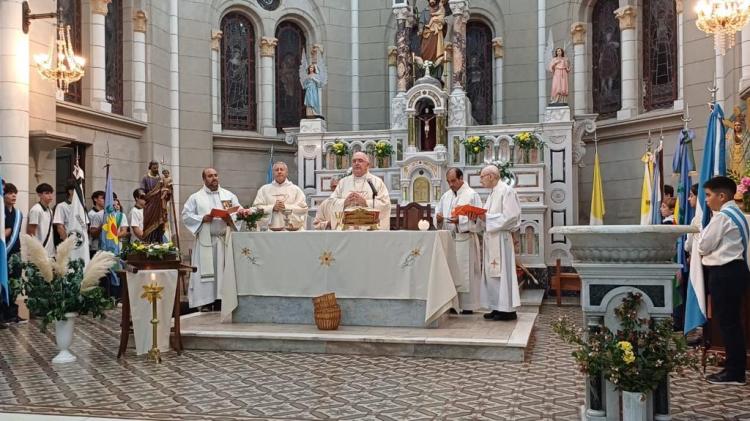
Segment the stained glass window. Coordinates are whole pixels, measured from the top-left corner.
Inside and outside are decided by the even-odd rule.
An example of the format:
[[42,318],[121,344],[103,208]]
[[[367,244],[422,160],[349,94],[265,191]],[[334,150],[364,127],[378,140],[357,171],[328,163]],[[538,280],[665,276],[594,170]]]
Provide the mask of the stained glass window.
[[300,119],[304,117],[305,113],[303,97],[304,93],[299,80],[299,67],[301,63],[301,55],[306,44],[306,39],[304,33],[300,27],[292,22],[286,21],[280,24],[276,31],[276,37],[278,41],[275,60],[276,80],[276,125],[278,129],[298,126]]
[[123,60],[122,56],[123,38],[122,0],[112,0],[108,5],[108,10],[105,19],[105,63],[106,85],[105,92],[107,101],[111,104],[112,112],[118,114],[123,114]]
[[614,116],[621,107],[621,52],[619,23],[614,14],[615,10],[619,8],[618,0],[600,0],[595,3],[592,16],[593,32],[592,62],[593,72],[592,85],[593,107],[594,112],[605,118]]
[[247,130],[257,130],[256,115],[255,56],[255,41],[254,32],[251,22],[243,15],[237,12],[228,14],[222,19],[221,26],[223,34],[221,41],[221,54],[222,102],[222,127],[226,129]]
[[[81,11],[80,0],[57,0],[57,9],[63,13],[58,16],[58,21],[65,26],[70,26],[71,43],[75,54],[81,56],[86,56],[81,50]],[[81,81],[69,84],[68,91],[65,95],[65,101],[73,102],[80,104],[82,97]]]
[[478,125],[488,125],[493,123],[493,67],[492,44],[492,30],[485,24],[478,21],[471,21],[467,24],[466,33],[466,53],[465,57],[466,79],[466,91],[472,106],[472,116]]
[[671,0],[644,0],[643,31],[643,76],[645,88],[644,107],[646,111],[663,108],[671,108],[677,96],[677,49],[676,16],[675,2]]

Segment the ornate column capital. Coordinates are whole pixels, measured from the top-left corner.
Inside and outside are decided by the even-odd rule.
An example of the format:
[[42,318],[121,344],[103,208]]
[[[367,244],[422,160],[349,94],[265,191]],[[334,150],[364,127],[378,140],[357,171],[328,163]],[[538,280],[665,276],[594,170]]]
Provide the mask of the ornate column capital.
[[492,44],[494,57],[495,59],[499,59],[504,58],[504,41],[502,37],[497,37],[493,39],[492,40]]
[[413,14],[412,9],[407,5],[402,6],[397,6],[393,8],[393,13],[398,23],[413,19]]
[[449,4],[451,9],[452,15],[456,16],[463,15],[464,18],[467,19],[469,18],[469,5],[467,0],[449,0]]
[[98,14],[106,16],[108,11],[108,7],[106,6],[112,1],[110,0],[91,0],[91,9],[93,14]]
[[220,30],[212,30],[211,35],[211,49],[214,50],[220,50],[221,46],[221,39],[224,33]]
[[636,21],[637,11],[636,7],[632,5],[628,5],[618,9],[614,12],[616,17],[619,21],[620,30],[635,29],[636,25]]
[[574,46],[575,45],[585,44],[586,38],[586,24],[583,22],[576,22],[571,25],[571,34]]
[[135,32],[140,32],[145,33],[146,31],[147,18],[145,12],[142,10],[136,10],[133,17],[133,27]]
[[388,46],[387,50],[388,66],[396,66],[397,56],[397,48],[394,46]]
[[684,9],[684,1],[682,0],[676,0],[676,13],[679,14],[683,13]]
[[260,44],[260,57],[273,57],[275,53],[275,49],[278,43],[278,39],[274,37],[262,37]]
[[311,62],[316,65],[321,54],[323,54],[324,52],[323,46],[320,44],[313,44],[311,51]]

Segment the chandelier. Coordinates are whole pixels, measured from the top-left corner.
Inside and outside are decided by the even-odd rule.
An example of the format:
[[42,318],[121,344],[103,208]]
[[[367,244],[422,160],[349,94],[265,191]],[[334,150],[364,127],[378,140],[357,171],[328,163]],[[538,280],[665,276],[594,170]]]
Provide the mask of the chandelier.
[[70,25],[63,27],[61,22],[57,28],[57,36],[55,42],[51,44],[49,54],[35,54],[33,58],[41,77],[47,80],[52,80],[56,81],[57,86],[60,91],[67,93],[70,84],[80,80],[84,75],[84,69],[85,59],[79,56],[75,56],[73,51],[70,33]]
[[727,49],[732,48],[735,44],[735,33],[741,30],[750,18],[750,0],[700,0],[696,6],[697,17],[696,24],[699,29],[705,33],[714,35],[714,47],[716,52],[724,56]]

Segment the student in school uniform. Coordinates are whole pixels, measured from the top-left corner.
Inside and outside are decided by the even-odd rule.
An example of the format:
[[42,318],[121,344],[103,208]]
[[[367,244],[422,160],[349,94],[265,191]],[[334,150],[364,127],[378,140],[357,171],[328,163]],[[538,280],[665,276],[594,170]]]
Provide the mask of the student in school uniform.
[[746,346],[741,317],[741,304],[745,289],[750,281],[750,271],[748,267],[748,242],[750,238],[750,229],[742,211],[738,207],[733,199],[736,192],[736,183],[728,177],[719,176],[706,181],[703,186],[706,194],[706,203],[713,213],[710,223],[701,231],[698,241],[698,249],[706,275],[707,288],[712,298],[713,317],[717,317],[719,328],[726,349],[726,362],[723,370],[705,377],[711,384],[746,385]]

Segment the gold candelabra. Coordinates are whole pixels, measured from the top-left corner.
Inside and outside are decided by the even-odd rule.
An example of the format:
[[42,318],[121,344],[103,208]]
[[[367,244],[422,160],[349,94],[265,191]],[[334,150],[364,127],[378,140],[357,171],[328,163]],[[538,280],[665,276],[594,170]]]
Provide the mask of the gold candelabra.
[[161,293],[165,287],[158,285],[155,281],[155,274],[151,273],[151,283],[143,286],[144,293],[140,297],[147,299],[152,305],[152,318],[151,322],[152,326],[152,347],[148,353],[147,358],[148,361],[153,361],[157,363],[161,363],[161,358],[160,351],[158,347],[158,341],[157,337],[158,335],[157,328],[159,321],[157,311],[157,301],[162,299]]

